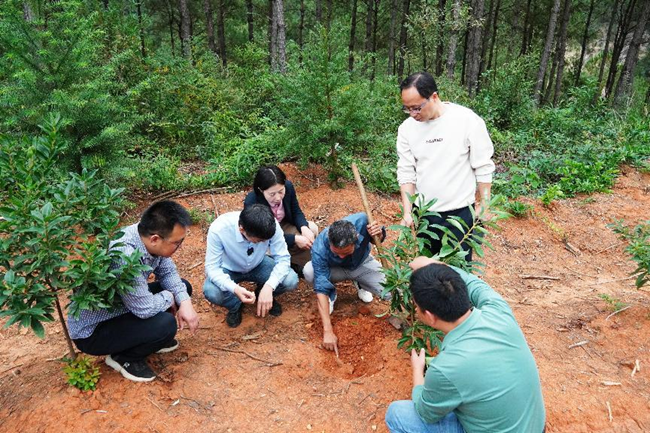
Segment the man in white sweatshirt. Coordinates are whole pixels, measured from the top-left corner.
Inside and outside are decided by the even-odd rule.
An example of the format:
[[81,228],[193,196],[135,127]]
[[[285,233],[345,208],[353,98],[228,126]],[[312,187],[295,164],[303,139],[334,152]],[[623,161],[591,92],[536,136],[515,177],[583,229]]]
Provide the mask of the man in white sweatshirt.
[[[448,227],[461,240],[463,235],[454,225],[447,223],[447,217],[459,215],[470,227],[473,222],[471,208],[478,199],[476,214],[484,219],[487,215],[492,179],[495,166],[492,160],[493,146],[484,121],[469,108],[440,100],[434,78],[427,71],[409,75],[400,85],[403,111],[410,116],[398,127],[397,150],[398,156],[397,175],[400,186],[404,216],[401,223],[410,227],[413,223],[409,195],[421,194],[426,202],[436,198],[436,202],[429,210],[441,215],[427,217],[429,224],[437,224]],[[430,242],[430,250],[434,254],[440,251],[441,241],[427,237]],[[471,250],[464,244],[464,249],[469,252],[465,259],[471,261]],[[441,229],[429,228],[441,238]]]

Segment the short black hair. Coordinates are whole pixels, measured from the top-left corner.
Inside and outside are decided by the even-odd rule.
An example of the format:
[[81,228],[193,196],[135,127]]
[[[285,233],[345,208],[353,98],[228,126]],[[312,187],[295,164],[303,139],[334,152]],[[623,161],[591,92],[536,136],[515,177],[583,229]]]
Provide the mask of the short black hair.
[[328,234],[328,238],[331,245],[337,248],[343,248],[357,242],[358,235],[355,226],[350,221],[344,220],[337,220],[329,227]]
[[431,74],[425,71],[415,73],[410,75],[401,82],[400,87],[400,92],[401,92],[414,86],[422,98],[428,99],[434,94],[432,93],[438,92],[438,88],[434,78]]
[[176,202],[169,200],[165,200],[154,203],[145,210],[138,225],[138,231],[141,236],[150,236],[156,234],[164,238],[170,235],[176,225],[178,224],[185,228],[192,225],[192,221],[189,213],[184,207]]
[[454,322],[462,316],[471,308],[471,304],[466,285],[458,273],[448,266],[440,264],[430,264],[415,271],[412,275],[410,281],[410,288],[416,304],[423,310],[429,311],[446,322]]
[[274,236],[276,229],[276,221],[274,216],[269,207],[261,204],[253,204],[245,207],[240,214],[239,219],[239,226],[241,226],[247,235],[263,240],[269,240]]
[[267,189],[277,184],[284,185],[286,184],[286,175],[280,168],[275,165],[267,165],[259,168],[254,179],[253,186],[253,190],[257,195],[261,195]]

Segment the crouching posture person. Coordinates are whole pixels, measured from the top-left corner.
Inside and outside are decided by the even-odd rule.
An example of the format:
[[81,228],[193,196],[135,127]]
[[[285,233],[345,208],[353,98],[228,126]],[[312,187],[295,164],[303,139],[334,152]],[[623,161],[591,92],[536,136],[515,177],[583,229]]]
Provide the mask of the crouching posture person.
[[[191,284],[179,277],[176,267],[170,257],[179,249],[191,224],[190,214],[180,205],[172,201],[161,201],[150,206],[142,216],[140,222],[123,229],[124,236],[115,242],[121,244],[118,248],[129,256],[136,250],[143,254],[142,263],[152,268],[140,274],[133,282],[133,292],[121,296],[122,305],[116,308],[93,311],[82,309],[78,318],[68,316],[68,326],[72,339],[79,350],[90,355],[108,355],[104,361],[127,379],[138,382],[152,381],[156,376],[146,362],[146,357],[153,353],[163,353],[175,350],[179,344],[175,338],[178,320],[182,330],[186,324],[193,334],[198,327],[199,318],[191,303]],[[148,279],[152,272],[157,280],[148,284]],[[120,263],[113,263],[116,268]]]
[[414,272],[411,278],[411,289],[420,321],[443,332],[445,336],[438,355],[432,359],[425,374],[425,350],[411,352],[413,380],[412,400],[391,402],[386,414],[386,423],[390,431],[396,433],[452,433],[505,432],[542,433],[545,428],[545,412],[538,371],[532,354],[510,308],[503,298],[483,281],[469,273],[420,256],[411,263]]
[[307,263],[304,268],[304,276],[306,281],[313,286],[316,293],[317,303],[323,326],[323,347],[338,354],[337,338],[334,332],[330,317],[332,313],[337,296],[335,283],[346,280],[351,280],[357,288],[358,297],[364,302],[368,303],[373,301],[373,293],[379,296],[383,289],[382,284],[385,280],[385,276],[381,271],[381,264],[370,254],[372,237],[377,236],[385,237],[385,232],[375,221],[371,226],[365,213],[357,213],[335,222],[321,233],[317,237],[312,248],[312,261]]
[[[284,237],[283,232],[268,206],[253,203],[242,211],[223,214],[212,223],[208,233],[205,263],[206,279],[203,290],[207,300],[228,310],[225,322],[232,328],[239,326],[242,320],[242,304],[253,304],[257,299],[257,315],[263,317],[267,314],[278,316],[282,314],[282,308],[276,297],[285,292],[295,290],[298,283],[298,276],[290,267],[290,257]],[[257,283],[255,294],[238,284],[246,281]],[[268,249],[271,256],[266,255]]]

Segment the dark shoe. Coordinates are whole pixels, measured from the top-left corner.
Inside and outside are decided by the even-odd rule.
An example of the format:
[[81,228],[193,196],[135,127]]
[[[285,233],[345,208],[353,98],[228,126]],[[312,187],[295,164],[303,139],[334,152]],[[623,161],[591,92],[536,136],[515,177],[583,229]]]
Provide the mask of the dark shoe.
[[169,342],[163,347],[156,352],[158,354],[167,353],[171,352],[175,350],[179,347],[179,342],[175,339],[173,339]]
[[242,304],[234,311],[230,311],[227,313],[226,322],[229,327],[234,328],[238,327],[241,323],[242,319],[242,310],[243,304]]
[[108,355],[105,360],[106,364],[122,374],[126,378],[135,382],[148,382],[154,380],[156,376],[155,374],[148,365],[145,360],[129,361],[123,361],[119,355]]
[[276,317],[281,315],[282,313],[282,307],[280,303],[276,300],[274,298],[272,308],[267,312],[271,315]]
[[303,278],[304,280],[303,268],[304,267],[297,264],[293,263],[290,265],[292,270],[294,270],[298,276],[299,278]]

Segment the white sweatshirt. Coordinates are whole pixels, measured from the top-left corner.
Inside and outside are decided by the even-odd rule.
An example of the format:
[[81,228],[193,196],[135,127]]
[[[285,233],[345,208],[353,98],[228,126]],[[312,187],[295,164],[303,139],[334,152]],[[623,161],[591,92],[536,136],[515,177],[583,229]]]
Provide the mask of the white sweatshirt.
[[410,117],[403,122],[398,129],[397,144],[398,161],[397,168],[397,176],[399,184],[415,184],[416,193],[422,194],[426,201],[437,198],[437,202],[430,210],[440,212],[460,209],[474,203],[477,182],[491,183],[495,166],[492,159],[494,149],[484,121],[470,109],[456,104],[445,102],[445,110],[441,116],[433,120],[421,122]]

